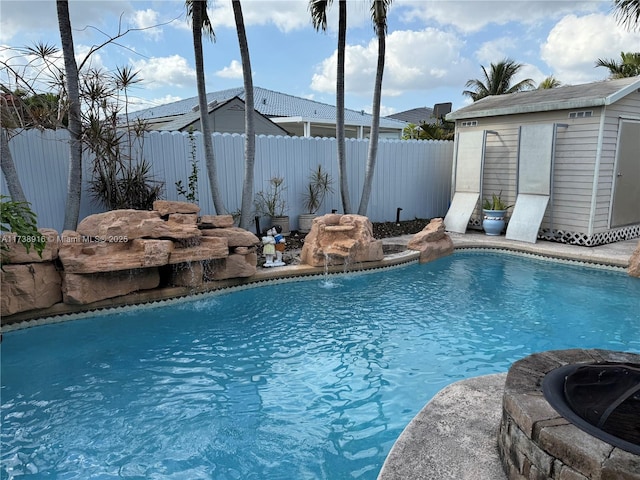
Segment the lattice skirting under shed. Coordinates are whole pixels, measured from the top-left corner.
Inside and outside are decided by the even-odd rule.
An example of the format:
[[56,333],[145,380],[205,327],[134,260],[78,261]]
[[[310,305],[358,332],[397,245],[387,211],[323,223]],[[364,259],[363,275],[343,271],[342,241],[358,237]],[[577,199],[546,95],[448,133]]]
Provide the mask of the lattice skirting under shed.
[[590,235],[584,233],[553,229],[541,229],[538,233],[538,238],[545,240],[575,245],[592,247],[636,238],[640,238],[640,225],[633,225]]
[[[540,229],[537,237],[538,239],[573,245],[593,247],[595,246],[608,244],[631,239],[640,238],[640,225],[629,226],[618,228],[603,232],[590,235],[584,233],[565,230],[544,228]],[[472,218],[469,221],[468,228],[475,230],[482,230],[482,218]]]

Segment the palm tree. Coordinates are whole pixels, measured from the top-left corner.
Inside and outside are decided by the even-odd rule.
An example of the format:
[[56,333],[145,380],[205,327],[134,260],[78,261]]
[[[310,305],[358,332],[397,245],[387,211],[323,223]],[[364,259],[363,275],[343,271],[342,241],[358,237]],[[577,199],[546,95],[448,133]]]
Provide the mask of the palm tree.
[[454,140],[455,130],[455,123],[444,121],[441,123],[431,123],[421,122],[420,127],[419,138],[429,140],[443,140],[450,141]]
[[630,30],[637,28],[640,23],[640,0],[614,0],[614,9],[618,22]]
[[4,124],[0,128],[0,162],[1,170],[5,178],[11,199],[15,202],[23,203],[27,202],[15,165],[12,155],[9,149],[8,140],[8,129]]
[[254,171],[255,161],[255,138],[254,115],[254,96],[251,66],[249,51],[240,0],[232,0],[234,15],[240,50],[243,72],[243,79],[245,94],[245,170],[241,204],[241,212],[239,226],[245,229],[249,229],[251,213],[253,204]]
[[387,22],[386,22],[388,10],[393,0],[373,0],[371,8],[372,19],[374,23],[374,27],[378,41],[378,57],[374,89],[372,111],[372,120],[370,134],[369,147],[362,194],[357,214],[366,215],[368,205],[371,193],[377,153],[379,133],[381,93],[385,61]]
[[619,62],[614,59],[598,59],[595,64],[596,67],[604,67],[610,70],[610,78],[614,79],[619,78],[634,77],[640,75],[640,53],[625,52],[621,52],[621,61]]
[[17,127],[20,120],[14,112],[18,110],[16,107],[16,97],[6,87],[2,86],[2,95],[0,98],[0,168],[5,178],[10,196],[13,202],[23,203],[27,202],[13,159],[9,146],[9,132]]
[[[338,40],[337,53],[336,96],[336,130],[338,173],[341,196],[344,213],[351,213],[351,205],[348,184],[346,162],[345,133],[345,120],[344,116],[345,108],[345,84],[344,80],[345,74],[346,32],[347,20],[347,7],[346,0],[339,0]],[[313,24],[316,30],[322,29],[325,32],[327,28],[327,12],[332,0],[309,0],[309,6]]]
[[[117,92],[122,91],[124,95],[124,115],[126,119],[126,124],[130,126],[129,115],[129,100],[128,93],[130,87],[142,81],[142,79],[138,77],[139,72],[133,70],[133,68],[128,66],[120,67],[118,66],[115,73],[113,74],[113,78]],[[134,128],[127,128],[127,144],[126,146],[129,159],[133,157],[133,140],[140,137],[145,126],[143,120],[137,120],[134,124]]]
[[63,227],[66,230],[76,230],[79,216],[82,184],[82,130],[78,70],[74,52],[74,46],[69,14],[68,0],[56,0],[57,15],[61,39],[65,69],[65,76],[68,100],[68,127],[70,138],[70,156],[67,197]]
[[468,81],[465,86],[474,89],[463,91],[463,95],[469,96],[474,102],[487,96],[513,93],[529,89],[534,88],[534,82],[530,79],[526,79],[512,85],[513,78],[523,66],[511,59],[506,58],[494,65],[492,62],[489,73],[483,65],[482,68],[484,76],[484,80],[474,79]]
[[209,113],[206,90],[202,42],[203,33],[213,40],[215,36],[212,25],[207,13],[207,0],[186,0],[187,16],[191,17],[196,73],[200,118],[207,170],[213,203],[217,214],[227,214],[218,185],[217,170],[214,154],[212,137],[209,122]]
[[553,76],[547,76],[543,81],[539,83],[537,89],[549,89],[556,88],[562,85],[562,83]]

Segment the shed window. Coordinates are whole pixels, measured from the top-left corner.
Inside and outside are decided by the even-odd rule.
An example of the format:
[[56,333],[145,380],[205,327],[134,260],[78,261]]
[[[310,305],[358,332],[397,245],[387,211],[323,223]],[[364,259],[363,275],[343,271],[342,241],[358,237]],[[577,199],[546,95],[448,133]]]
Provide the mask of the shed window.
[[591,117],[593,113],[593,111],[579,111],[575,112],[570,112],[569,114],[569,118],[584,118]]
[[465,121],[461,122],[460,126],[463,127],[470,127],[479,125],[477,120],[472,120],[474,121]]

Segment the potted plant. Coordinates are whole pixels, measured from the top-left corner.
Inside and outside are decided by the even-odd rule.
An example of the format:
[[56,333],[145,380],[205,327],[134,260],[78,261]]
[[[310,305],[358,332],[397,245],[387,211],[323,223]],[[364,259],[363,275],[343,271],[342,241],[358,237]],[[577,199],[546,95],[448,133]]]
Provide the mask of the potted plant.
[[491,199],[485,198],[483,202],[483,228],[486,234],[495,236],[501,234],[505,226],[505,216],[508,209],[512,207],[512,205],[506,205],[501,198],[501,191],[499,195],[493,194]]
[[313,220],[317,216],[317,212],[322,204],[327,193],[333,193],[332,185],[333,181],[328,172],[324,171],[321,165],[318,165],[317,169],[312,170],[307,187],[303,193],[303,203],[304,209],[307,213],[301,214],[299,217],[298,228],[300,232],[305,233],[310,231]]
[[287,209],[287,205],[284,196],[285,187],[283,177],[275,176],[269,179],[270,189],[261,191],[256,194],[255,205],[257,213],[263,215],[271,217],[271,226],[280,225],[282,229],[282,235],[289,235],[290,231],[289,226],[289,218],[285,213]]

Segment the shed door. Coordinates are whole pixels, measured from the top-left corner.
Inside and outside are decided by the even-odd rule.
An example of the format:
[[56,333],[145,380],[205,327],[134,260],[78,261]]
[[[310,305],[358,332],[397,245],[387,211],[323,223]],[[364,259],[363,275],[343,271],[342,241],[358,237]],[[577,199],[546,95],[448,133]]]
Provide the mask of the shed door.
[[616,167],[614,173],[614,185],[611,227],[618,227],[633,224],[640,223],[640,121],[621,120],[616,162]]

